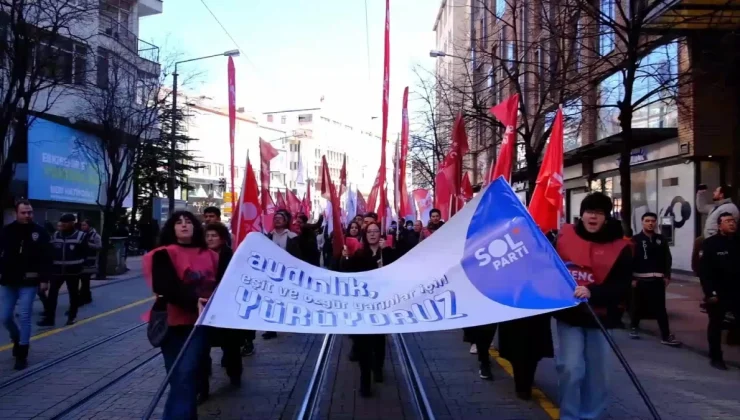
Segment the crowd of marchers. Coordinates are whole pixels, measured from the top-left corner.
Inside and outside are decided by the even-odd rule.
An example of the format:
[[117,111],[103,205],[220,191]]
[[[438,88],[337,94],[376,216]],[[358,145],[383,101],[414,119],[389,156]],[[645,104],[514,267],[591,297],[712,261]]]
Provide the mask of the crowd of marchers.
[[[650,211],[642,215],[642,232],[626,239],[619,220],[613,217],[613,203],[607,195],[597,192],[589,194],[581,203],[579,219],[548,234],[558,255],[571,266],[590,275],[573,277],[578,283],[573,296],[589,301],[574,307],[544,315],[464,329],[463,337],[479,360],[479,376],[487,381],[493,379],[489,350],[497,332],[499,354],[512,363],[517,396],[530,400],[537,364],[542,358],[555,357],[561,419],[599,418],[608,403],[611,351],[604,333],[612,328],[622,328],[624,315],[629,314],[630,337],[638,339],[641,319],[657,319],[663,345],[675,347],[681,344],[671,333],[665,303],[667,287],[671,282],[672,264],[669,244],[657,229],[658,216]],[[197,419],[197,405],[210,397],[211,347],[222,348],[221,363],[235,388],[241,386],[242,358],[255,354],[255,331],[193,327],[232,259],[231,234],[220,218],[220,211],[212,206],[203,211],[202,220],[186,210],[173,213],[160,230],[157,246],[143,257],[144,273],[157,298],[151,312],[148,335],[153,345],[161,348],[170,384],[163,419]],[[101,245],[100,237],[86,220],[77,225],[73,215],[63,215],[53,235],[34,223],[31,203],[21,200],[15,207],[16,219],[0,231],[0,316],[12,339],[16,370],[26,368],[31,330],[31,310],[37,295],[45,307],[41,326],[54,326],[59,288],[66,283],[71,301],[66,323],[74,323],[78,306],[91,300],[89,283]],[[332,254],[332,238],[320,219],[310,224],[307,216],[280,210],[274,214],[273,229],[267,235],[276,245],[307,263],[345,272],[369,271],[392,263],[444,225],[439,210],[433,209],[426,227],[420,220],[398,220],[385,233],[375,212],[357,216],[346,226],[341,256]],[[697,210],[707,215],[703,236],[697,239],[695,266],[704,292],[711,366],[726,370],[721,348],[721,335],[729,313],[737,319],[740,314],[740,263],[740,243],[737,232],[738,209],[729,196],[730,187],[717,187],[711,201],[704,186],[697,193]],[[359,365],[361,397],[371,397],[374,383],[384,382],[385,335],[350,335],[352,346],[349,359]],[[265,340],[278,338],[275,331],[261,334]],[[559,346],[555,352],[552,335],[557,335]]]

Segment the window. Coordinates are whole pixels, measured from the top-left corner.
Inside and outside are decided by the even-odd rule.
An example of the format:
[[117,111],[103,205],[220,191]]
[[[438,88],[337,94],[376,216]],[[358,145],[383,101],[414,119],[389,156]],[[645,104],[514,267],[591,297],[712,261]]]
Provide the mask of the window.
[[507,3],[506,0],[495,0],[496,5],[495,6],[495,10],[496,16],[500,18],[504,15],[506,8]]
[[53,36],[53,42],[50,38],[45,42],[43,33],[41,34],[39,47],[35,48],[35,58],[41,77],[56,80],[63,83],[74,83],[80,85],[84,84],[87,70],[87,56],[88,52],[87,48],[83,45],[58,35]]
[[274,118],[272,117],[275,117],[271,114],[267,116],[267,122],[272,123]]
[[298,117],[298,122],[301,123],[308,123],[312,122],[312,114],[299,114]]
[[285,124],[286,122],[286,117],[287,116],[283,115],[281,117],[281,124]]
[[216,164],[216,176],[220,176],[220,177],[224,176],[224,165],[222,164]]
[[601,22],[599,32],[600,32],[599,41],[600,53],[602,56],[606,56],[614,50],[615,44],[615,34],[613,30],[613,24],[615,17],[615,0],[600,0],[600,5],[602,14],[600,17]]
[[103,48],[98,47],[97,62],[96,68],[97,72],[97,83],[98,87],[104,89],[108,88],[109,82],[110,66],[110,57],[111,53]]

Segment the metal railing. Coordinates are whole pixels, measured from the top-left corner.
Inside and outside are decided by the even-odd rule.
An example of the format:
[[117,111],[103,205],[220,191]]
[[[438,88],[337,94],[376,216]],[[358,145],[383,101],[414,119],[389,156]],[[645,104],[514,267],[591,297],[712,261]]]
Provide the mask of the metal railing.
[[115,40],[124,47],[133,53],[145,59],[157,63],[159,58],[159,47],[140,39],[131,31],[112,17],[101,14],[99,16],[99,33]]

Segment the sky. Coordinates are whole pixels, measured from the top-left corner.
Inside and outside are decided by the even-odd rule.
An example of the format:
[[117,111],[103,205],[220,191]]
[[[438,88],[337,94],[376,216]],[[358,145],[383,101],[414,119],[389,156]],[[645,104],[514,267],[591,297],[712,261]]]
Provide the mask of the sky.
[[[324,95],[324,106],[340,114],[337,118],[379,132],[381,119],[370,120],[381,115],[385,2],[379,0],[163,0],[163,14],[140,18],[139,38],[161,47],[161,61],[192,58],[216,54],[236,48],[241,49],[241,56],[235,59],[237,94],[237,104],[254,113],[321,106],[320,99]],[[434,59],[429,57],[429,51],[435,48],[433,28],[440,0],[391,0],[391,44],[389,134],[400,132],[402,91],[406,85],[413,91],[418,79],[413,70],[414,66],[422,66],[428,71],[434,71]],[[225,106],[227,101],[226,73],[227,57],[218,57],[181,65],[178,69],[182,79],[197,74],[185,88],[191,93],[208,96]],[[229,37],[209,13],[203,2],[209,7],[233,38]],[[410,113],[414,106],[411,98]]]

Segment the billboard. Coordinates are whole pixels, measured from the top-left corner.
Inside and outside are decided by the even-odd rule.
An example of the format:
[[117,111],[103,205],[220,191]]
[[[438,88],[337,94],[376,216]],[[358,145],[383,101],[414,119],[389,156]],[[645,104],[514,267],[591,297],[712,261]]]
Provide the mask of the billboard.
[[[50,121],[38,118],[29,126],[28,141],[28,197],[32,199],[96,205],[100,194],[100,202],[104,204],[105,192],[100,183],[105,181],[105,177],[99,175],[98,169],[103,167],[103,161],[91,161],[93,157],[79,146],[85,142],[94,142],[99,140],[94,136]],[[123,207],[131,207],[131,194],[124,201]]]

